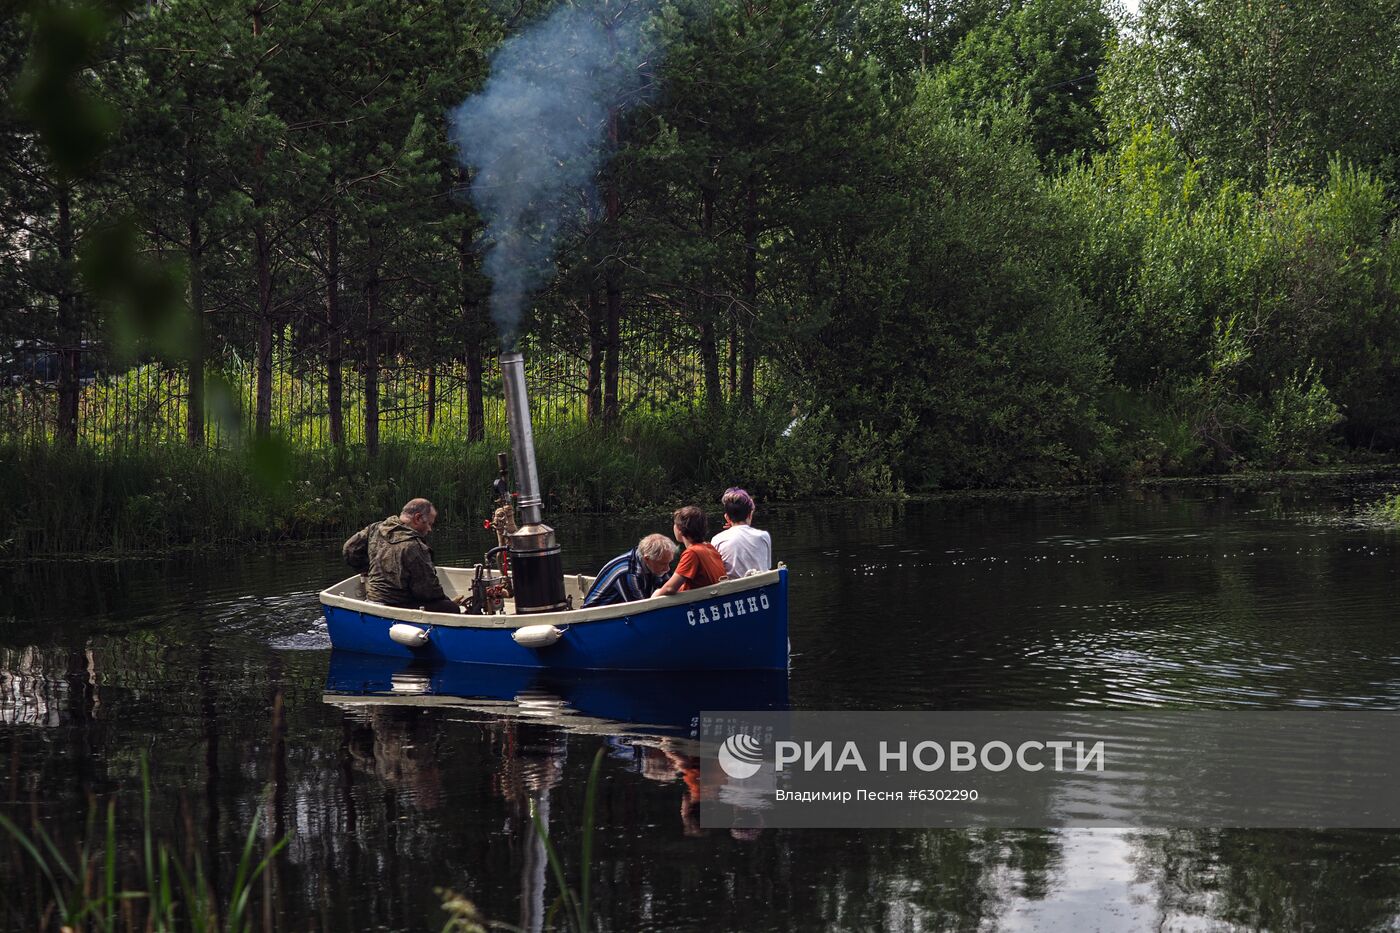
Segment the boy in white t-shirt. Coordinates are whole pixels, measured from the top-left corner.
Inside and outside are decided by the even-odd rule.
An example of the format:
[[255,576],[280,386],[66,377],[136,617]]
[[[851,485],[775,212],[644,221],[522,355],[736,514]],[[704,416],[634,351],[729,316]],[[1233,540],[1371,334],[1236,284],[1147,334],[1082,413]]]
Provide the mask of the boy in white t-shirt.
[[751,527],[755,503],[746,491],[737,487],[732,487],[723,494],[722,503],[726,517],[726,528],[714,536],[711,543],[719,552],[729,578],[740,578],[752,572],[765,572],[772,568],[772,549],[770,533]]

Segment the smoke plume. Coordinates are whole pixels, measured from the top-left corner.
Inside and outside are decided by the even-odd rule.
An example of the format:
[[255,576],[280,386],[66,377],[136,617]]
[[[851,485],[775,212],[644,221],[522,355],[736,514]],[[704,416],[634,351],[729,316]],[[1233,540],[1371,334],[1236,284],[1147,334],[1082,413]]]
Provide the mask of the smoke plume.
[[491,309],[505,349],[514,347],[527,297],[553,275],[555,245],[565,221],[589,195],[605,156],[604,137],[609,110],[636,99],[641,15],[620,16],[615,8],[602,3],[596,8],[566,6],[504,43],[494,55],[486,84],[450,114],[450,132],[463,164],[476,172],[470,194],[484,223],[488,247],[483,266],[492,282]]

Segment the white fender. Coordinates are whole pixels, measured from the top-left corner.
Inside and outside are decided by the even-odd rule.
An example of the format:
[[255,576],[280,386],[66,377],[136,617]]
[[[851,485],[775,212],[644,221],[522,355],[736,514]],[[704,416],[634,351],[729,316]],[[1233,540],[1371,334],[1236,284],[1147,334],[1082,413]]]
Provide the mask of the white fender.
[[529,648],[541,648],[549,646],[557,642],[563,634],[563,630],[553,625],[543,624],[518,628],[511,634],[516,643]]
[[417,648],[425,646],[429,640],[428,631],[417,626],[405,623],[398,623],[391,626],[389,630],[389,636],[393,641],[411,648]]

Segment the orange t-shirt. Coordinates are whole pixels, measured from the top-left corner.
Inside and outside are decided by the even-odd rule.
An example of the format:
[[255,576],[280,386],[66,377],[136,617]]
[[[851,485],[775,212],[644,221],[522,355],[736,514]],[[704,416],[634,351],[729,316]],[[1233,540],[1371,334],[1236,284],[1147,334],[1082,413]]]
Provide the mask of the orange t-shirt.
[[725,574],[725,570],[722,557],[712,544],[705,542],[686,547],[679,560],[675,573],[687,579],[676,592],[707,586],[718,582]]

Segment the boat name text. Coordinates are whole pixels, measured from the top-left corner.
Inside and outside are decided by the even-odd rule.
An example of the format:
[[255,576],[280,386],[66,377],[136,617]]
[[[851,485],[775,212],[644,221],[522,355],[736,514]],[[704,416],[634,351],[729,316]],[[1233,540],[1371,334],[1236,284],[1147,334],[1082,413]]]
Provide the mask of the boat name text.
[[749,596],[687,610],[687,620],[691,626],[738,617],[768,609],[771,602],[766,594],[761,593],[756,596]]

